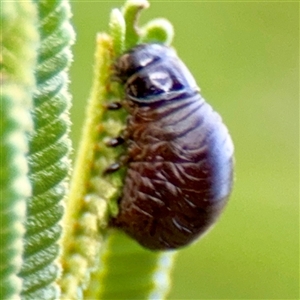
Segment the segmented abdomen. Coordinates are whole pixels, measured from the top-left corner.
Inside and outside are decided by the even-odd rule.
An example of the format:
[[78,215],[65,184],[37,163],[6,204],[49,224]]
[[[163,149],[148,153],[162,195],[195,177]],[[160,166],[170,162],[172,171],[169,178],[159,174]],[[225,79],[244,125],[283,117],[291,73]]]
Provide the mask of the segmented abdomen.
[[224,206],[231,190],[232,182],[232,165],[233,147],[230,136],[219,115],[198,94],[194,96],[155,103],[143,106],[132,102],[129,109],[130,116],[126,130],[128,146],[128,168],[117,218],[113,221],[115,226],[120,227],[141,244],[147,248],[159,250],[178,248],[191,242],[204,232],[212,225]]

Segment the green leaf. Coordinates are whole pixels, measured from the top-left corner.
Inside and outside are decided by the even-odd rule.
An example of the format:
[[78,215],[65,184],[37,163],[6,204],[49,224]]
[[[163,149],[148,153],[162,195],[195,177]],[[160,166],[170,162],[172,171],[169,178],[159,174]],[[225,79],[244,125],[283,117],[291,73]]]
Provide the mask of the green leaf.
[[36,1],[40,39],[38,50],[38,61],[35,71],[35,77],[37,85],[33,98],[34,107],[31,112],[34,123],[34,130],[29,136],[29,148],[28,161],[30,170],[29,175],[32,186],[32,195],[27,205],[27,218],[25,223],[26,229],[24,248],[24,261],[20,273],[23,280],[22,299],[59,299],[60,289],[56,282],[60,274],[61,267],[58,262],[59,248],[59,242],[62,232],[60,223],[64,212],[64,196],[67,190],[68,177],[70,170],[70,161],[69,156],[71,148],[71,143],[68,135],[70,128],[69,112],[70,104],[70,97],[67,91],[68,78],[66,72],[72,59],[70,47],[74,40],[73,30],[69,22],[70,16],[70,8],[67,1]]
[[83,286],[87,284],[91,270],[97,266],[99,253],[103,241],[109,213],[109,199],[117,199],[122,183],[121,177],[102,177],[104,170],[115,161],[120,151],[111,151],[105,144],[106,138],[118,135],[123,126],[124,118],[124,112],[120,111],[104,115],[107,111],[106,104],[114,99],[112,91],[114,87],[110,84],[112,43],[111,38],[104,34],[98,34],[95,56],[94,79],[90,98],[87,105],[86,119],[75,165],[71,184],[70,193],[64,224],[65,232],[63,242],[63,252],[62,261],[64,268],[60,282],[64,299],[77,299],[81,297]]
[[123,7],[122,12],[124,16],[126,26],[125,39],[125,49],[127,50],[133,47],[138,44],[140,38],[139,34],[139,29],[137,26],[137,21],[141,11],[149,7],[149,2],[146,0],[130,0],[126,1]]
[[0,238],[1,242],[0,255],[0,299],[19,299],[22,286],[22,279],[18,276],[22,263],[23,244],[22,240],[25,232],[24,223],[26,215],[26,201],[31,194],[31,187],[27,176],[29,167],[26,158],[28,151],[28,135],[32,130],[32,120],[30,114],[30,110],[32,106],[32,94],[35,87],[34,72],[36,61],[36,50],[38,39],[38,33],[35,27],[36,21],[36,15],[35,6],[30,2],[13,1],[1,3],[1,50],[2,58],[0,63],[1,67],[1,87],[0,120],[1,133],[0,154],[1,159],[0,174]]
[[1,183],[0,192],[0,211],[1,225],[0,234],[1,244],[0,259],[1,263],[0,268],[0,279],[1,299],[15,299],[20,293],[22,280],[17,276],[21,266],[23,247],[22,240],[25,230],[23,224],[26,214],[26,198],[30,196],[31,192],[31,187],[27,177],[28,167],[26,157],[28,146],[26,135],[26,128],[30,128],[31,122],[27,103],[29,99],[27,94],[22,87],[7,83],[1,86],[1,113],[0,117],[1,131],[1,144],[0,148],[1,164],[0,179]]
[[123,15],[119,9],[113,9],[111,13],[109,27],[110,27],[110,31],[113,42],[115,56],[117,56],[117,57],[123,53],[125,49],[125,43],[126,25],[125,20]]
[[[91,272],[99,267],[99,256],[108,232],[109,217],[116,214],[118,210],[117,203],[121,193],[124,180],[124,169],[105,176],[105,170],[119,159],[120,155],[125,153],[124,147],[120,146],[116,148],[108,147],[106,143],[113,137],[119,136],[126,125],[126,110],[109,110],[107,106],[112,102],[119,101],[123,96],[123,87],[113,81],[113,64],[115,59],[127,49],[141,40],[140,31],[136,25],[138,12],[149,5],[147,1],[135,1],[129,0],[122,10],[114,9],[111,14],[110,26],[110,36],[106,34],[98,34],[95,55],[94,77],[90,99],[87,104],[86,117],[73,174],[71,184],[69,199],[63,226],[65,230],[62,243],[63,247],[62,264],[64,266],[62,276],[59,282],[62,289],[62,299],[98,298],[103,296],[94,293],[93,287],[89,285]],[[146,284],[142,291],[143,299],[157,290],[160,296],[164,295],[167,288],[159,289],[153,276],[160,264],[160,254],[154,254],[136,246],[140,255],[152,262],[150,269],[141,270],[134,273],[135,278],[143,277]],[[167,34],[160,34],[166,28],[162,26],[155,32],[159,32],[157,41],[172,40]],[[98,282],[99,287],[103,287],[109,285],[105,282]],[[142,31],[145,36],[150,32],[147,28]],[[109,272],[112,265],[108,264],[105,272]],[[106,291],[102,289],[101,294],[106,295]],[[126,252],[123,259],[128,259]],[[113,285],[115,281],[109,282]],[[165,274],[169,273],[165,270]]]
[[88,290],[84,293],[85,299],[164,299],[170,288],[170,281],[169,274],[171,270],[174,256],[176,252],[153,252],[144,249],[134,241],[121,232],[114,231],[109,237],[102,255],[102,261],[104,266],[92,274],[91,281]]
[[160,18],[152,20],[145,25],[141,28],[141,42],[143,43],[160,42],[169,45],[171,44],[174,37],[174,32],[172,24],[167,20],[162,18]]
[[[76,187],[71,195],[79,198],[76,205],[77,211],[76,215],[79,221],[85,210],[79,207],[87,207],[82,205],[83,199],[89,199],[90,204],[95,207],[100,206],[99,210],[103,213],[97,215],[103,219],[95,220],[102,235],[98,244],[90,238],[82,239],[80,248],[86,249],[76,256],[78,265],[74,268],[74,272],[77,277],[71,289],[72,293],[66,294],[66,299],[74,299],[77,291],[75,282],[80,282],[80,287],[87,286],[82,295],[84,299],[164,299],[170,287],[169,275],[171,270],[173,253],[152,252],[144,249],[134,241],[115,230],[111,232],[107,227],[108,217],[117,213],[118,207],[117,201],[122,190],[124,179],[124,169],[103,177],[103,171],[112,163],[116,162],[127,151],[122,147],[112,148],[106,146],[105,141],[118,136],[126,126],[125,119],[127,112],[123,109],[112,111],[106,110],[105,106],[111,101],[120,101],[123,97],[123,86],[112,82],[112,66],[115,59],[125,51],[144,41],[160,42],[170,44],[173,36],[172,26],[165,20],[155,20],[147,24],[141,29],[137,26],[138,16],[141,10],[148,7],[148,1],[128,0],[121,10],[116,9],[112,11],[110,23],[110,37],[102,34],[98,38],[98,49],[96,53],[94,87],[92,91],[92,96],[87,109],[87,120],[79,153],[72,184]],[[88,225],[78,222],[76,227],[82,235],[88,236]],[[100,256],[101,264],[98,263],[99,251],[103,250],[105,236],[109,237],[104,251]],[[67,235],[72,242],[73,246],[77,235]],[[95,270],[89,283],[91,267]],[[97,236],[97,232],[90,230],[90,234]],[[84,276],[84,262],[88,269]],[[78,191],[79,186],[86,187]],[[97,257],[87,256],[91,253]],[[82,151],[84,147],[90,151]],[[82,272],[76,272],[79,268]],[[90,251],[93,246],[94,251]]]

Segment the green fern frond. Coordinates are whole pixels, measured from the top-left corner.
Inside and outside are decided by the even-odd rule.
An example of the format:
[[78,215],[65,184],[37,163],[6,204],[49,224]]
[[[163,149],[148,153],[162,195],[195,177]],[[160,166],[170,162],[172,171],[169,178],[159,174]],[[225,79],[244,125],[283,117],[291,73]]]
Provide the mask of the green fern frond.
[[[97,44],[93,88],[87,108],[87,115],[72,181],[69,205],[65,221],[65,227],[69,228],[64,238],[64,271],[62,283],[64,299],[111,299],[123,298],[130,299],[149,299],[153,297],[164,298],[169,288],[168,281],[173,254],[153,253],[142,248],[129,238],[115,231],[111,232],[107,228],[108,218],[117,213],[117,201],[122,190],[124,174],[124,169],[105,177],[102,173],[126,151],[123,147],[111,148],[106,146],[106,141],[119,135],[125,127],[126,110],[109,111],[106,107],[110,102],[118,101],[123,98],[122,86],[112,81],[112,67],[114,60],[126,50],[147,39],[156,37],[156,42],[170,43],[173,37],[172,26],[166,21],[155,21],[141,30],[137,26],[137,18],[140,10],[148,6],[148,2],[143,0],[129,0],[121,11],[117,9],[112,10],[110,25],[110,36],[101,33],[97,39]],[[99,267],[99,252],[104,249],[105,239],[108,234],[107,244]],[[162,283],[161,278],[167,279]],[[171,263],[165,265],[166,260]]]
[[108,237],[102,256],[103,266],[98,270],[92,274],[90,284],[84,295],[86,299],[135,299],[139,300],[144,299],[164,299],[170,288],[170,281],[169,274],[171,270],[174,256],[176,252],[167,253],[159,252],[153,252],[144,249],[134,241],[121,232],[115,231]]
[[1,52],[2,58],[0,64],[1,68],[0,73],[1,80],[0,125],[1,130],[0,155],[1,159],[0,174],[0,238],[1,242],[0,255],[0,299],[19,299],[22,288],[22,279],[18,276],[22,263],[24,228],[24,223],[26,216],[26,201],[31,194],[31,187],[27,176],[29,167],[26,158],[28,151],[28,134],[32,129],[32,120],[30,114],[30,110],[32,106],[32,94],[35,87],[34,70],[36,62],[36,49],[38,41],[38,33],[35,27],[36,21],[36,13],[35,6],[30,2],[13,1],[1,3]]
[[112,197],[116,197],[119,192],[121,183],[119,179],[110,182],[101,176],[105,167],[114,161],[115,157],[111,154],[107,154],[107,148],[102,138],[119,132],[121,128],[119,117],[115,116],[115,120],[108,118],[106,122],[100,123],[105,109],[104,100],[109,98],[109,86],[111,59],[111,51],[112,45],[111,40],[108,36],[103,34],[98,36],[95,56],[96,60],[93,86],[90,99],[87,106],[86,121],[84,128],[72,179],[69,200],[64,223],[65,232],[63,242],[63,250],[62,263],[64,267],[61,283],[63,295],[63,299],[78,299],[82,297],[82,292],[83,288],[88,282],[90,271],[98,265],[98,254],[103,242],[103,235],[101,231],[107,226],[108,212],[108,199]]
[[38,19],[40,39],[40,44],[38,50],[38,62],[35,72],[37,87],[33,99],[35,108],[31,111],[34,124],[34,130],[29,137],[30,148],[28,158],[30,171],[29,176],[32,186],[32,196],[28,203],[24,252],[24,262],[20,274],[23,280],[22,298],[27,299],[57,299],[61,291],[56,283],[61,268],[57,260],[59,252],[59,246],[58,242],[62,233],[60,222],[63,215],[63,198],[67,188],[67,181],[70,170],[70,162],[69,158],[71,143],[68,134],[70,127],[69,113],[70,103],[70,97],[67,91],[68,80],[66,71],[72,59],[70,47],[74,39],[74,34],[69,22],[70,14],[70,9],[67,1],[36,1],[36,6],[38,13]]
[[23,247],[22,240],[24,236],[25,229],[23,224],[26,216],[26,200],[31,194],[31,187],[27,177],[28,169],[26,158],[26,154],[28,150],[28,145],[26,135],[26,128],[30,129],[31,121],[28,108],[29,95],[23,89],[16,85],[7,83],[1,86],[1,104],[0,113],[1,139],[0,154],[1,158],[0,185],[0,216],[1,220],[0,231],[1,246],[0,255],[0,282],[0,290],[1,299],[17,299],[22,287],[22,280],[17,276],[22,264],[22,259]]
[[[112,137],[118,136],[125,127],[126,111],[121,109],[112,111],[106,108],[108,104],[119,100],[123,97],[122,87],[112,80],[114,60],[126,50],[140,42],[156,36],[156,42],[170,43],[174,33],[167,32],[171,27],[170,23],[157,21],[140,30],[136,27],[138,11],[148,6],[148,2],[143,0],[131,0],[126,3],[122,12],[116,9],[111,12],[110,35],[104,34],[98,34],[95,55],[94,77],[91,95],[87,105],[86,120],[84,127],[72,178],[69,199],[63,226],[65,231],[62,243],[63,249],[61,260],[63,271],[59,284],[62,288],[62,299],[106,299],[111,293],[110,287],[114,288],[114,293],[120,295],[120,283],[126,289],[128,273],[123,273],[120,282],[116,283],[114,271],[122,267],[116,263],[120,257],[123,262],[133,263],[133,258],[142,266],[146,260],[148,265],[130,273],[130,277],[136,285],[132,286],[130,297],[135,294],[144,299],[157,295],[164,298],[169,286],[166,279],[161,285],[161,277],[168,278],[171,263],[164,265],[167,260],[171,261],[172,254],[153,253],[143,249],[130,239],[116,233],[111,235],[107,227],[110,216],[117,213],[117,200],[120,196],[123,184],[124,170],[108,175],[104,175],[106,169],[118,159],[126,150],[122,147],[113,148],[107,147],[106,142]],[[105,255],[110,259],[101,258],[101,266],[99,267],[99,255],[105,244],[107,234],[109,237],[108,242],[110,246]],[[131,249],[128,254],[127,247]],[[98,270],[92,275],[93,270]]]

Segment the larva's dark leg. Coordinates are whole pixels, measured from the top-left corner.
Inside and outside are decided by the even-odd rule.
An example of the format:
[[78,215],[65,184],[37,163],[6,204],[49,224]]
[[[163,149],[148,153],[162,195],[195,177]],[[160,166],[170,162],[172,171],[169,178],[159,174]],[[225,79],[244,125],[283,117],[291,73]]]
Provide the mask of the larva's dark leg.
[[123,137],[121,136],[118,137],[110,139],[107,143],[106,141],[106,146],[111,147],[116,147],[124,143],[125,141]]
[[116,162],[117,163],[114,163],[109,166],[108,167],[103,173],[105,175],[113,173],[121,168],[122,165],[120,163]]
[[122,106],[122,104],[120,102],[116,101],[115,102],[111,102],[106,104],[106,108],[109,110],[119,110]]
[[128,155],[122,155],[121,157],[120,155],[119,161],[112,164],[107,167],[103,174],[106,175],[113,173],[117,171],[122,167],[128,164],[129,160],[129,159]]
[[[105,175],[110,174],[116,171],[117,171],[126,163],[127,159],[123,158],[126,156],[121,156],[119,162],[116,162],[107,167],[107,169],[102,173]],[[113,138],[109,140],[106,144],[109,147],[116,147],[124,143],[125,141],[123,137],[122,136],[118,136],[120,137]]]
[[[112,138],[106,142],[106,146],[111,147],[116,147],[123,144],[125,141],[124,137],[123,136],[119,136],[115,138]],[[106,170],[102,173],[105,175],[113,173],[117,171],[123,166],[123,162],[115,162],[107,167]],[[121,102],[115,101],[116,102],[112,102],[108,103],[105,105],[106,109],[111,110],[118,110],[122,108],[122,106]]]

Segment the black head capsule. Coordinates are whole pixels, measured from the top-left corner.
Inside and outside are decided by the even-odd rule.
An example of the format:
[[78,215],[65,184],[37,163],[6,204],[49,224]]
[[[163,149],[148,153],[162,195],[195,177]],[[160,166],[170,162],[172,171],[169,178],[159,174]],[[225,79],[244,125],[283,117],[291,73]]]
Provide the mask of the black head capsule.
[[201,96],[193,76],[171,48],[158,44],[144,44],[136,47],[119,58],[115,66],[116,75],[124,83],[126,99],[129,116],[126,129],[127,157],[127,169],[122,196],[119,205],[119,214],[111,221],[111,225],[119,228],[135,239],[143,246],[155,250],[167,250],[182,247],[192,242],[213,225],[224,207],[232,189],[233,173],[233,145],[227,129],[222,122],[221,118]]

